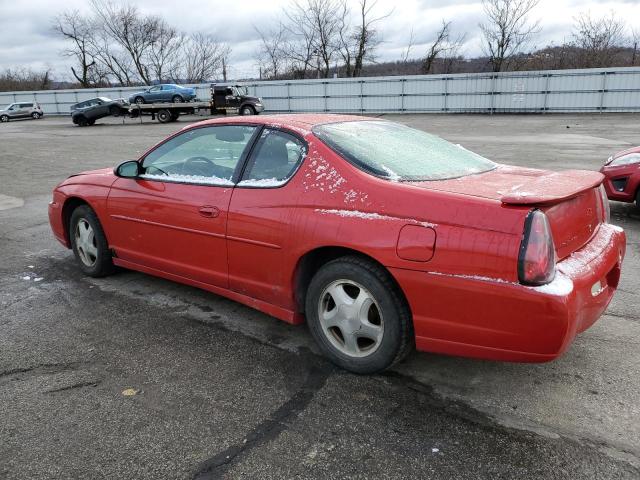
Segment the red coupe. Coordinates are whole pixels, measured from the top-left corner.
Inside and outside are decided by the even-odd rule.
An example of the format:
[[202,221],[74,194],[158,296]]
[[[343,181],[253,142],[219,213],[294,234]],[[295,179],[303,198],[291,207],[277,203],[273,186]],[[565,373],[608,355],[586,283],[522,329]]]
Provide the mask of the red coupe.
[[613,200],[630,203],[635,202],[637,207],[640,208],[640,147],[636,147],[619,152],[609,158],[599,172],[605,174],[605,180],[604,184],[608,198]]
[[55,188],[49,208],[50,223],[57,239],[73,251],[83,272],[101,277],[119,266],[189,284],[235,300],[295,325],[306,321],[321,350],[335,363],[357,373],[377,372],[400,360],[412,349],[490,359],[536,362],[550,361],[564,352],[577,334],[592,325],[604,311],[617,288],[626,244],[623,230],[608,223],[608,206],[600,173],[583,171],[552,172],[500,165],[438,137],[396,123],[354,116],[324,115],[283,115],[216,119],[190,125],[150,149],[138,160],[125,162],[116,167],[73,175]]

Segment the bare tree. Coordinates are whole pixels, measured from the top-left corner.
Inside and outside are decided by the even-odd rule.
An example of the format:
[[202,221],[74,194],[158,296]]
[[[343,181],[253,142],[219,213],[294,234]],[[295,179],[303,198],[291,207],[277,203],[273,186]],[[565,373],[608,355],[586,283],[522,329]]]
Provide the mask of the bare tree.
[[359,5],[359,24],[357,25],[354,37],[357,46],[354,64],[353,77],[357,77],[361,75],[363,65],[365,61],[374,59],[374,50],[380,43],[379,35],[374,25],[388,17],[392,14],[393,10],[381,16],[372,18],[372,9],[377,5],[377,0],[367,5],[367,0],[360,0]]
[[442,26],[436,34],[436,36],[422,62],[422,69],[423,73],[430,73],[435,59],[444,51],[448,48],[448,41],[449,39],[451,22],[449,21],[442,20]]
[[130,57],[136,72],[140,80],[147,85],[151,84],[152,78],[147,63],[147,56],[151,48],[158,40],[162,20],[157,16],[142,16],[135,6],[126,4],[118,5],[108,0],[91,0],[94,12],[103,27],[114,42],[127,52]]
[[514,67],[515,60],[535,34],[540,32],[539,21],[530,22],[528,17],[531,11],[536,7],[540,0],[483,0],[482,4],[486,17],[486,22],[479,25],[484,38],[484,47],[493,71],[497,72]]
[[631,66],[635,66],[637,61],[638,53],[638,48],[640,40],[640,29],[635,28],[631,28],[631,33],[630,42],[632,50]]
[[259,35],[261,40],[261,44],[258,53],[258,60],[260,64],[261,70],[266,77],[277,78],[285,66],[286,62],[285,46],[286,38],[286,29],[283,24],[279,24],[275,29],[262,31],[256,27],[254,27],[256,31]]
[[330,66],[332,61],[336,55],[339,43],[339,33],[344,21],[341,14],[344,10],[343,6],[344,0],[303,0],[293,0],[291,5],[285,9],[284,13],[288,20],[292,34],[304,40],[302,51],[297,48],[293,56],[304,63],[305,69],[312,64],[312,59],[316,57],[319,71],[325,78],[329,76]]
[[414,44],[414,31],[413,27],[412,27],[409,34],[409,38],[406,49],[404,49],[401,55],[401,60],[403,64],[406,64],[409,60],[410,55]]
[[230,54],[230,47],[217,41],[212,35],[199,32],[189,36],[185,43],[183,51],[184,58],[183,77],[188,83],[201,83],[214,78],[226,62]]
[[148,53],[148,63],[152,78],[161,81],[169,79],[176,81],[183,63],[182,50],[185,39],[185,35],[179,32],[162,20],[158,25],[157,36],[154,43],[151,44]]
[[87,18],[82,16],[77,10],[70,10],[62,13],[54,18],[53,30],[71,42],[71,46],[62,51],[62,55],[75,58],[77,64],[76,68],[71,67],[72,74],[82,87],[88,87],[97,83],[101,80],[100,75],[96,75],[97,70],[95,58],[90,52],[90,43],[93,33],[91,23]]
[[581,50],[581,57],[580,66],[584,68],[603,67],[612,66],[615,62],[615,57],[620,53],[624,38],[625,25],[623,20],[616,17],[614,12],[611,12],[609,16],[597,18],[593,18],[589,12],[583,12],[575,19],[575,23],[573,35],[573,44]]

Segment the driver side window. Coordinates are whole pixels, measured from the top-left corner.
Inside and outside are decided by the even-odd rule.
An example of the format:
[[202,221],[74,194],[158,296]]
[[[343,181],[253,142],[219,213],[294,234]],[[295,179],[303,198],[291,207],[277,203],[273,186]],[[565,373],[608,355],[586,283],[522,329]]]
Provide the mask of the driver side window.
[[143,173],[140,178],[163,181],[224,186],[231,186],[234,172],[250,139],[255,131],[255,127],[247,126],[213,126],[193,129],[179,135],[161,145],[146,156],[142,163]]

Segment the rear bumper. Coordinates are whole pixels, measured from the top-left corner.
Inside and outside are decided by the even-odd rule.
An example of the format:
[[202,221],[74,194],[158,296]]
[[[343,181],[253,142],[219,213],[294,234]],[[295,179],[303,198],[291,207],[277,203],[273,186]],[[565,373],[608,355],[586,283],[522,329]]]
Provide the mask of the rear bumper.
[[417,350],[496,360],[531,362],[541,362],[553,360],[566,351],[577,334],[589,328],[602,314],[608,305],[618,285],[621,264],[625,251],[625,235],[622,229],[606,224],[601,226],[592,240],[583,248],[557,264],[556,278],[551,284],[540,287],[529,287],[514,283],[492,279],[429,273],[397,269],[390,269],[404,291],[412,310]]

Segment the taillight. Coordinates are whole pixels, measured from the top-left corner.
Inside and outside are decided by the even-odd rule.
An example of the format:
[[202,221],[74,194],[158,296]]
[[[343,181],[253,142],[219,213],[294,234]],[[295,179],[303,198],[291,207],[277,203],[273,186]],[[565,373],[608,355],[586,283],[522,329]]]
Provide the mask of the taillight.
[[602,208],[601,213],[601,219],[603,223],[610,223],[610,206],[606,191],[602,183],[598,189],[600,200],[600,204]]
[[550,282],[554,279],[556,262],[555,249],[550,227],[547,217],[541,210],[532,210],[528,215],[525,221],[524,233],[520,248],[518,263],[518,271],[519,281],[524,284],[531,285],[542,285]]

